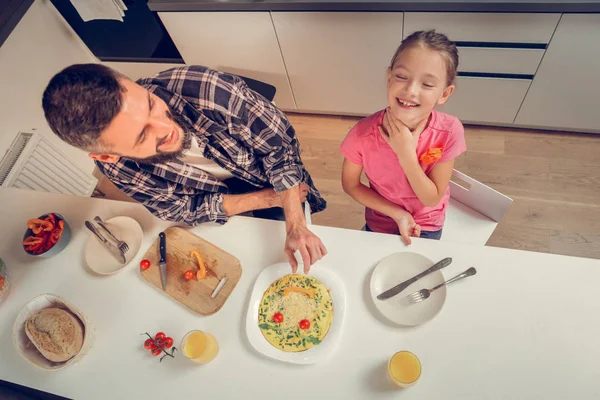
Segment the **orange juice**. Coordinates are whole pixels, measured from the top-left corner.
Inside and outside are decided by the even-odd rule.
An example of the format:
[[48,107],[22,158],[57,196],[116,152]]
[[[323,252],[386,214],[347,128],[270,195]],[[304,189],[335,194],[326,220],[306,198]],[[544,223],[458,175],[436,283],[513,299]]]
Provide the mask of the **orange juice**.
[[418,380],[421,374],[421,365],[419,359],[412,353],[408,351],[400,351],[391,358],[388,363],[388,374],[392,382],[398,386],[404,388],[414,385]]
[[186,357],[198,363],[207,363],[214,359],[218,352],[218,344],[215,338],[211,334],[197,330],[193,330],[186,334],[182,341],[181,350]]

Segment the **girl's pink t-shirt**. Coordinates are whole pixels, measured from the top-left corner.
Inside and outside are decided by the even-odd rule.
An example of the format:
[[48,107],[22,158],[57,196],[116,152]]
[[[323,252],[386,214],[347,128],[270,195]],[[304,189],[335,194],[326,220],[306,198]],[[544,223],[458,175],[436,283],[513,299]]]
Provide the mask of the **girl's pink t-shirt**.
[[[442,229],[445,218],[445,211],[450,195],[448,187],[441,200],[436,206],[428,207],[423,205],[413,190],[399,162],[396,154],[381,135],[378,129],[382,122],[386,110],[382,110],[358,122],[347,135],[341,146],[341,152],[350,161],[356,164],[362,165],[371,187],[376,192],[388,200],[400,206],[410,213],[423,231],[436,231]],[[428,149],[437,148],[442,148],[441,158],[435,162],[426,165],[419,160],[424,172],[428,175],[437,163],[452,160],[466,150],[466,145],[464,135],[464,129],[458,118],[433,110],[427,127],[420,136],[417,147],[417,155],[419,159]],[[386,215],[367,208],[365,212],[365,219],[370,229],[376,232],[399,234],[399,229],[395,222]]]

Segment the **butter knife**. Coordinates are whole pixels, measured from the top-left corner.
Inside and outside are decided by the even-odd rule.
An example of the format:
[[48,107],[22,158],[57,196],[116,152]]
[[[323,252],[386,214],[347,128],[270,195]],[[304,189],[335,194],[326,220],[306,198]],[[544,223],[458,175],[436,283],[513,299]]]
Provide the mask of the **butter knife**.
[[448,257],[436,263],[431,267],[419,274],[393,287],[378,295],[377,298],[379,300],[385,300],[390,298],[398,294],[404,290],[409,286],[420,279],[429,274],[436,271],[441,269],[447,266],[452,262],[452,258]]
[[101,235],[97,228],[90,222],[86,220],[85,225],[101,242],[118,261],[122,264],[126,264],[126,259],[123,253],[114,245],[108,241],[105,237]]
[[159,235],[159,249],[160,257],[159,266],[161,279],[163,290],[166,290],[167,280],[167,274],[166,251],[166,237],[163,231]]

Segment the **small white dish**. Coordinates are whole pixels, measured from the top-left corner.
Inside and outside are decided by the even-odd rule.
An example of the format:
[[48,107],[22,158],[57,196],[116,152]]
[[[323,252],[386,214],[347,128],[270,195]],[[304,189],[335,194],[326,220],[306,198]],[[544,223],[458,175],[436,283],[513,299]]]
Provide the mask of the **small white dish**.
[[[128,244],[129,249],[125,255],[126,263],[122,264],[117,261],[95,235],[90,233],[85,249],[85,259],[88,266],[92,271],[102,275],[108,275],[113,274],[119,271],[129,264],[132,259],[135,258],[140,248],[143,238],[143,230],[137,221],[132,218],[124,216],[118,216],[105,221],[107,228],[119,239],[124,241]],[[102,229],[98,227],[99,232],[105,237],[109,239],[107,234]]]
[[[42,294],[32,299],[22,308],[17,317],[13,326],[13,343],[19,354],[33,365],[47,371],[55,371],[66,367],[77,362],[90,351],[94,338],[94,328],[86,316],[76,307],[61,297],[51,294]],[[82,347],[76,355],[70,359],[64,362],[53,362],[46,359],[36,348],[27,336],[25,332],[25,323],[30,316],[44,309],[54,307],[60,308],[68,310],[78,318],[82,324],[84,331],[84,335]]]
[[377,296],[383,292],[411,278],[432,266],[434,262],[420,254],[409,252],[400,252],[392,254],[381,261],[374,269],[371,277],[370,288],[372,299],[381,314],[393,323],[404,326],[414,326],[423,324],[434,318],[443,307],[446,296],[446,286],[442,287],[433,292],[427,300],[411,305],[406,301],[405,297],[421,289],[430,289],[444,281],[443,273],[439,270],[422,278],[395,296],[385,300],[378,300]]
[[[344,321],[346,297],[344,286],[340,279],[326,265],[321,263],[311,268],[310,275],[320,281],[330,290],[334,312],[332,324],[328,333],[320,344],[302,352],[285,352],[275,348],[265,339],[258,325],[259,305],[265,292],[273,282],[292,272],[289,263],[278,263],[265,268],[257,278],[252,291],[246,318],[246,331],[251,345],[259,352],[269,357],[285,362],[297,364],[312,364],[329,357],[334,351],[339,341]],[[302,271],[304,267],[300,264],[297,271]]]

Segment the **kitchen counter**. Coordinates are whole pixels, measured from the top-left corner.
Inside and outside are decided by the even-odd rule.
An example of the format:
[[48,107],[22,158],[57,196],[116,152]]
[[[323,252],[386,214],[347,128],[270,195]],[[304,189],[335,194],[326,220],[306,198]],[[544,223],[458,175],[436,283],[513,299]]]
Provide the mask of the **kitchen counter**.
[[579,1],[563,0],[515,0],[511,1],[487,0],[463,0],[457,1],[435,0],[398,0],[376,1],[354,0],[312,0],[308,1],[284,0],[149,0],[148,5],[152,11],[363,11],[384,12],[388,11],[409,12],[504,12],[527,13],[600,13],[600,1],[596,0]]
[[[246,331],[246,314],[253,285],[263,267],[284,261],[285,223],[245,217],[233,217],[226,225],[202,224],[191,231],[236,256],[242,264],[242,278],[222,309],[212,316],[199,317],[143,281],[140,277],[138,263],[159,232],[174,224],[154,218],[139,204],[0,188],[0,222],[0,256],[7,265],[11,283],[11,293],[0,305],[0,379],[74,399],[190,399],[200,397],[214,399],[262,399],[273,393],[288,400],[321,399],[439,399],[506,399],[599,399],[598,366],[600,354],[597,283],[600,279],[600,260],[595,260],[415,238],[408,248],[396,236],[318,226],[310,227],[325,243],[329,254],[313,268],[328,268],[342,280],[346,298],[346,310],[341,334],[331,357],[311,365],[291,365],[268,358],[251,348]],[[369,284],[372,270],[385,256],[402,251],[416,252],[436,261],[451,256],[454,262],[442,271],[446,279],[474,265],[478,275],[449,287],[442,311],[425,325],[411,328],[395,327],[381,317],[371,299]],[[34,368],[17,353],[12,342],[13,322],[26,301],[45,292],[61,296],[85,313],[96,330],[92,349],[77,363],[55,373]],[[139,254],[119,274],[97,277],[85,267],[83,251],[90,234],[82,223],[97,214],[106,219],[118,215],[129,215],[140,223],[145,234]],[[190,329],[203,329],[215,336],[221,348],[215,360],[204,366],[195,365],[179,354],[160,363],[143,349],[142,332],[164,331],[178,343]],[[51,211],[62,213],[73,231],[67,249],[50,259],[27,256],[20,246],[26,219]],[[386,362],[396,351],[412,350],[423,363],[423,373],[417,385],[404,391],[395,389],[386,375]]]

